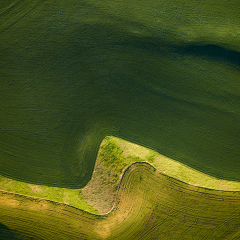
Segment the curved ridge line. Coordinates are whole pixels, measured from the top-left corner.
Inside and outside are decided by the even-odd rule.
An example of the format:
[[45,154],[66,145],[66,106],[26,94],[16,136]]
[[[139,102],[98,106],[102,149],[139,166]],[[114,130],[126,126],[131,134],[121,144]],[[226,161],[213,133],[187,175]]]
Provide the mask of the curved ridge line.
[[[95,216],[101,217],[105,217],[107,216],[115,209],[118,196],[122,181],[126,173],[132,166],[137,164],[141,165],[145,165],[145,164],[153,168],[153,170],[157,171],[162,175],[168,178],[169,179],[173,179],[175,182],[187,185],[188,186],[192,186],[196,189],[188,189],[189,191],[198,192],[195,190],[206,190],[210,192],[214,192],[215,191],[224,193],[228,192],[229,193],[239,193],[240,195],[240,191],[228,191],[211,189],[203,187],[201,187],[189,184],[177,179],[176,179],[161,172],[151,164],[145,161],[138,161],[132,163],[125,168],[122,173],[118,186],[116,197],[115,197],[113,206],[107,213],[101,214],[97,214],[89,212],[80,208],[78,208],[68,204],[47,199],[43,198],[29,196],[27,195],[10,192],[4,190],[0,190],[1,193],[5,194],[9,194],[27,198],[31,200],[36,199],[36,200],[45,201],[51,202],[59,205],[63,205],[79,210],[85,213],[88,213]],[[212,193],[211,194],[215,195],[217,194]],[[209,194],[211,193],[207,193],[205,194]]]

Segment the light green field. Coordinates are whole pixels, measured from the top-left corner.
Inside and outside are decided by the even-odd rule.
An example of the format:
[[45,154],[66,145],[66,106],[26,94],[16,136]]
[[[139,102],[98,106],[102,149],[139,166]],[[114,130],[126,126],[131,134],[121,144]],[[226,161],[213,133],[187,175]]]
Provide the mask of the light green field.
[[4,190],[5,191],[23,195],[28,196],[51,200],[57,202],[64,203],[92,213],[98,213],[98,211],[91,206],[82,198],[80,190],[72,189],[68,189],[38,185],[28,184],[26,183],[13,180],[0,176],[0,190]]
[[[161,172],[169,176],[189,184],[201,187],[218,190],[235,191],[240,191],[240,183],[232,181],[227,181],[209,176],[171,159],[160,154],[152,150],[129,142],[115,137],[107,137],[102,144],[112,144],[115,149],[119,148],[119,152],[123,152],[119,158],[127,165],[136,161],[144,161],[148,162]],[[99,156],[103,155],[102,151],[103,152],[106,148],[101,149],[100,146]],[[114,149],[112,153],[114,156]]]
[[1,223],[0,228],[5,236],[13,236],[23,239],[119,239],[210,239],[239,239],[240,235],[239,227],[240,223],[240,192],[228,192],[204,189],[185,184],[172,178],[162,174],[147,163],[136,163],[127,168],[122,179],[117,198],[116,205],[113,211],[107,215],[94,215],[69,206],[44,200],[40,200],[4,192],[0,192],[0,215]]
[[111,210],[115,203],[117,191],[123,170],[132,163],[141,161],[148,162],[162,173],[189,184],[206,188],[218,190],[235,191],[240,191],[240,183],[217,179],[197,171],[164,156],[152,150],[146,148],[112,136],[110,136],[105,138],[101,144],[96,162],[96,164],[92,179],[84,189],[69,189],[29,184],[9,179],[1,176],[0,179],[0,190],[6,191],[29,196],[46,199],[67,204],[79,208],[88,212],[104,214]]

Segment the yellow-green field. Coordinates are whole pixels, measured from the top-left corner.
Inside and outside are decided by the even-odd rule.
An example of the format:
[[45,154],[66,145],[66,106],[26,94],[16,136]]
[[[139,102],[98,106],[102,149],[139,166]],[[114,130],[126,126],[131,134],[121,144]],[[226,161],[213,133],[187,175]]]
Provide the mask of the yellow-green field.
[[240,183],[218,179],[204,174],[166,157],[152,150],[112,136],[109,136],[104,139],[100,147],[93,176],[87,186],[81,189],[73,189],[61,188],[38,185],[29,184],[10,179],[0,176],[0,190],[6,191],[29,196],[46,199],[67,204],[92,213],[99,213],[103,214],[111,210],[115,202],[117,190],[123,170],[132,163],[139,161],[148,162],[162,173],[189,184],[206,188],[218,190],[233,191],[240,191]]
[[100,147],[93,176],[91,180],[86,187],[81,190],[82,197],[92,206],[102,214],[108,212],[114,205],[117,188],[121,175],[122,171],[132,163],[137,161],[148,162],[162,173],[184,182],[192,185],[216,190],[235,191],[240,191],[240,183],[236,182],[217,179],[197,171],[186,166],[162,155],[152,150],[115,137],[106,137],[103,141]]
[[2,236],[14,236],[21,239],[138,239],[238,239],[240,236],[239,225],[240,227],[240,192],[228,192],[204,189],[185,184],[172,178],[162,174],[147,163],[135,163],[126,169],[120,185],[115,207],[112,212],[106,215],[94,215],[66,205],[44,200],[40,200],[4,192],[0,192],[0,213]]

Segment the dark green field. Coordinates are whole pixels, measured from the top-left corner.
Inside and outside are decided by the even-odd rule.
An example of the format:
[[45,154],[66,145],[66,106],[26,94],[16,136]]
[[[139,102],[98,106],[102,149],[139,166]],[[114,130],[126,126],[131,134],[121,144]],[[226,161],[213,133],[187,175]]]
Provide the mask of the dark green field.
[[[100,144],[105,136],[115,136],[149,148],[203,173],[225,180],[240,181],[240,0],[207,0],[172,0],[127,1],[113,0],[0,0],[0,174],[8,178],[49,187],[62,187],[76,189],[84,187],[91,180]],[[119,188],[115,208],[107,215],[95,215],[63,204],[0,191],[0,239],[170,239],[240,239],[240,192],[209,190],[188,185],[160,173],[147,163],[136,163],[127,168]],[[127,166],[127,162],[109,158],[111,162],[105,162],[105,167],[117,175]],[[95,212],[84,200],[85,207]],[[119,152],[117,147],[112,155]],[[102,160],[109,159],[103,154]]]
[[[108,136],[103,141],[100,146],[92,178],[84,188],[80,189],[72,189],[30,184],[14,180],[1,176],[0,177],[0,190],[13,193],[37,198],[50,200],[55,202],[62,203],[69,205],[94,214],[105,214],[111,210],[114,206],[118,188],[123,171],[131,164],[135,162],[148,162],[160,172],[175,179],[191,185],[210,189],[226,191],[240,191],[240,182],[222,180],[211,177],[188,167],[178,162],[161,155],[154,151],[146,148],[115,137]],[[159,191],[161,194],[161,189]]]
[[126,1],[110,0],[104,1],[58,0],[28,0],[16,1],[2,0],[0,6],[0,172],[7,177],[44,185],[77,188],[84,186],[91,178],[99,146],[105,135],[114,135],[153,149],[178,161],[210,175],[228,180],[240,181],[239,141],[240,125],[240,43],[240,17],[239,12],[240,4],[239,0],[227,1],[214,0],[208,1]]
[[240,192],[229,192],[210,190],[191,186],[162,174],[148,164],[144,163],[135,163],[126,170],[121,182],[114,210],[107,215],[94,215],[72,207],[63,204],[59,204],[49,201],[30,198],[5,192],[0,192],[0,239],[6,239],[10,236],[22,239],[131,239],[197,239],[207,239],[211,240],[216,239],[240,239]]

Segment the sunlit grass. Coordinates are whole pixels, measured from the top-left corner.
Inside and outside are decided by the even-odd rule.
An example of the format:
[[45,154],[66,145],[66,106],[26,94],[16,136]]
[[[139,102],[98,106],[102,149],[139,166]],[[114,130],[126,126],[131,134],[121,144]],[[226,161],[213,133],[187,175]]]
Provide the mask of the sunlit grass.
[[202,173],[160,154],[155,151],[119,138],[111,136],[108,136],[103,140],[99,150],[95,168],[92,179],[84,189],[70,189],[29,184],[10,179],[0,176],[0,189],[3,190],[20,194],[47,199],[68,204],[92,213],[105,213],[113,207],[120,178],[124,169],[132,163],[141,161],[150,163],[161,172],[169,176],[189,184],[206,188],[218,190],[235,191],[240,191],[240,183],[238,182],[228,181],[215,178]]

